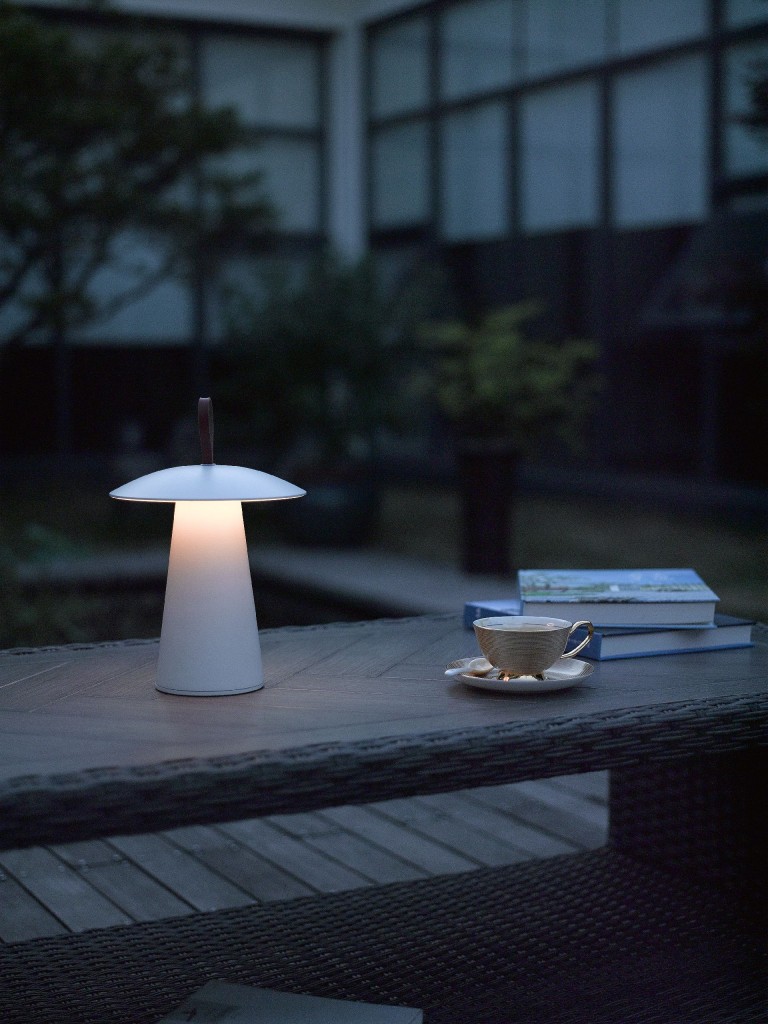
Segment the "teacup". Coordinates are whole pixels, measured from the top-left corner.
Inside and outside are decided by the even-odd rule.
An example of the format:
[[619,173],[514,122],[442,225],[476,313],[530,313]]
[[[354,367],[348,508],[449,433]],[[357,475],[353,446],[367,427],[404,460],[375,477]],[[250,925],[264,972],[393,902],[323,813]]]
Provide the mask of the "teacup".
[[[473,626],[480,647],[487,660],[498,669],[502,680],[523,676],[540,676],[562,657],[570,658],[579,653],[589,642],[593,634],[593,624],[585,619],[572,623],[565,619],[535,616],[514,615],[486,617],[475,620]],[[569,637],[579,627],[587,627],[587,637],[571,651],[564,653]]]

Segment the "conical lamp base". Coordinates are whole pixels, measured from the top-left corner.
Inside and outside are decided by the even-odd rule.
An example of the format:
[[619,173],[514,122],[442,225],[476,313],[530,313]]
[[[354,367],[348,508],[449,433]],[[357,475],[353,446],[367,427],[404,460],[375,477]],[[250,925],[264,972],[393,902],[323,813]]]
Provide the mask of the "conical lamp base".
[[263,687],[262,662],[241,505],[240,501],[177,501],[175,507],[156,686],[161,692],[193,696],[211,696],[249,692]]

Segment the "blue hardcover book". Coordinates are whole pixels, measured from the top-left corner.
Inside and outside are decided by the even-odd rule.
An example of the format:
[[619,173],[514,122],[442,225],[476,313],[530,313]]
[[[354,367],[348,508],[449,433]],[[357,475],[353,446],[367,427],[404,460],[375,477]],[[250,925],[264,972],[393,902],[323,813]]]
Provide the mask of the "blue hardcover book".
[[[713,625],[704,628],[688,627],[684,628],[604,627],[595,629],[592,639],[578,656],[600,661],[628,658],[721,650],[752,646],[752,620],[716,614]],[[579,628],[574,633],[568,645],[567,650],[577,645],[587,634],[586,628]]]
[[596,626],[706,626],[712,624],[718,597],[693,569],[641,569],[637,570],[522,570],[518,573],[521,613],[529,615],[548,615],[572,620],[588,619]]
[[490,616],[513,615],[520,614],[520,600],[513,598],[505,600],[475,601],[469,601],[465,603],[464,608],[463,621],[466,628],[471,629],[475,619]]

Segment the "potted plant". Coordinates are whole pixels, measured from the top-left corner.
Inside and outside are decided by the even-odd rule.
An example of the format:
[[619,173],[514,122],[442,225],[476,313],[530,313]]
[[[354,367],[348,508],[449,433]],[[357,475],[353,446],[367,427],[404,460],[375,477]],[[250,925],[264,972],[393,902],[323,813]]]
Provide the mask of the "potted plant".
[[423,325],[419,335],[433,362],[432,393],[452,429],[456,446],[456,460],[462,506],[462,559],[466,572],[509,573],[509,532],[519,464],[523,457],[536,456],[547,442],[560,441],[573,449],[579,447],[598,384],[596,371],[597,345],[587,340],[553,340],[535,335],[531,327],[540,313],[535,302],[524,302],[490,312],[473,324],[456,320]]
[[220,392],[224,404],[273,453],[275,470],[308,490],[300,508],[281,510],[281,520],[296,541],[336,545],[359,544],[370,538],[375,526],[379,500],[374,471],[377,431],[394,417],[394,397],[390,376],[393,366],[392,352],[407,307],[395,297],[385,296],[373,261],[346,262],[329,252],[315,257],[298,275],[289,268],[272,266],[255,293],[230,298],[230,341],[223,353],[227,371]]

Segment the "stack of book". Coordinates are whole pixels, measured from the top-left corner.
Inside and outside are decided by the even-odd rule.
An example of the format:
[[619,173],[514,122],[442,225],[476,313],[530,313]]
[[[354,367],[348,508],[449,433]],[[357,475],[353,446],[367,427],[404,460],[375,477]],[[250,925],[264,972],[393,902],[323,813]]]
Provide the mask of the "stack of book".
[[[600,660],[751,646],[752,621],[716,612],[718,597],[693,569],[657,569],[653,570],[521,570],[518,575],[519,600],[466,602],[464,610],[464,623],[470,629],[474,619],[485,616],[522,614],[563,618],[573,622],[583,619],[591,621],[595,628],[594,636],[582,653],[584,657]],[[586,630],[580,629],[573,633],[571,647],[586,637]]]

